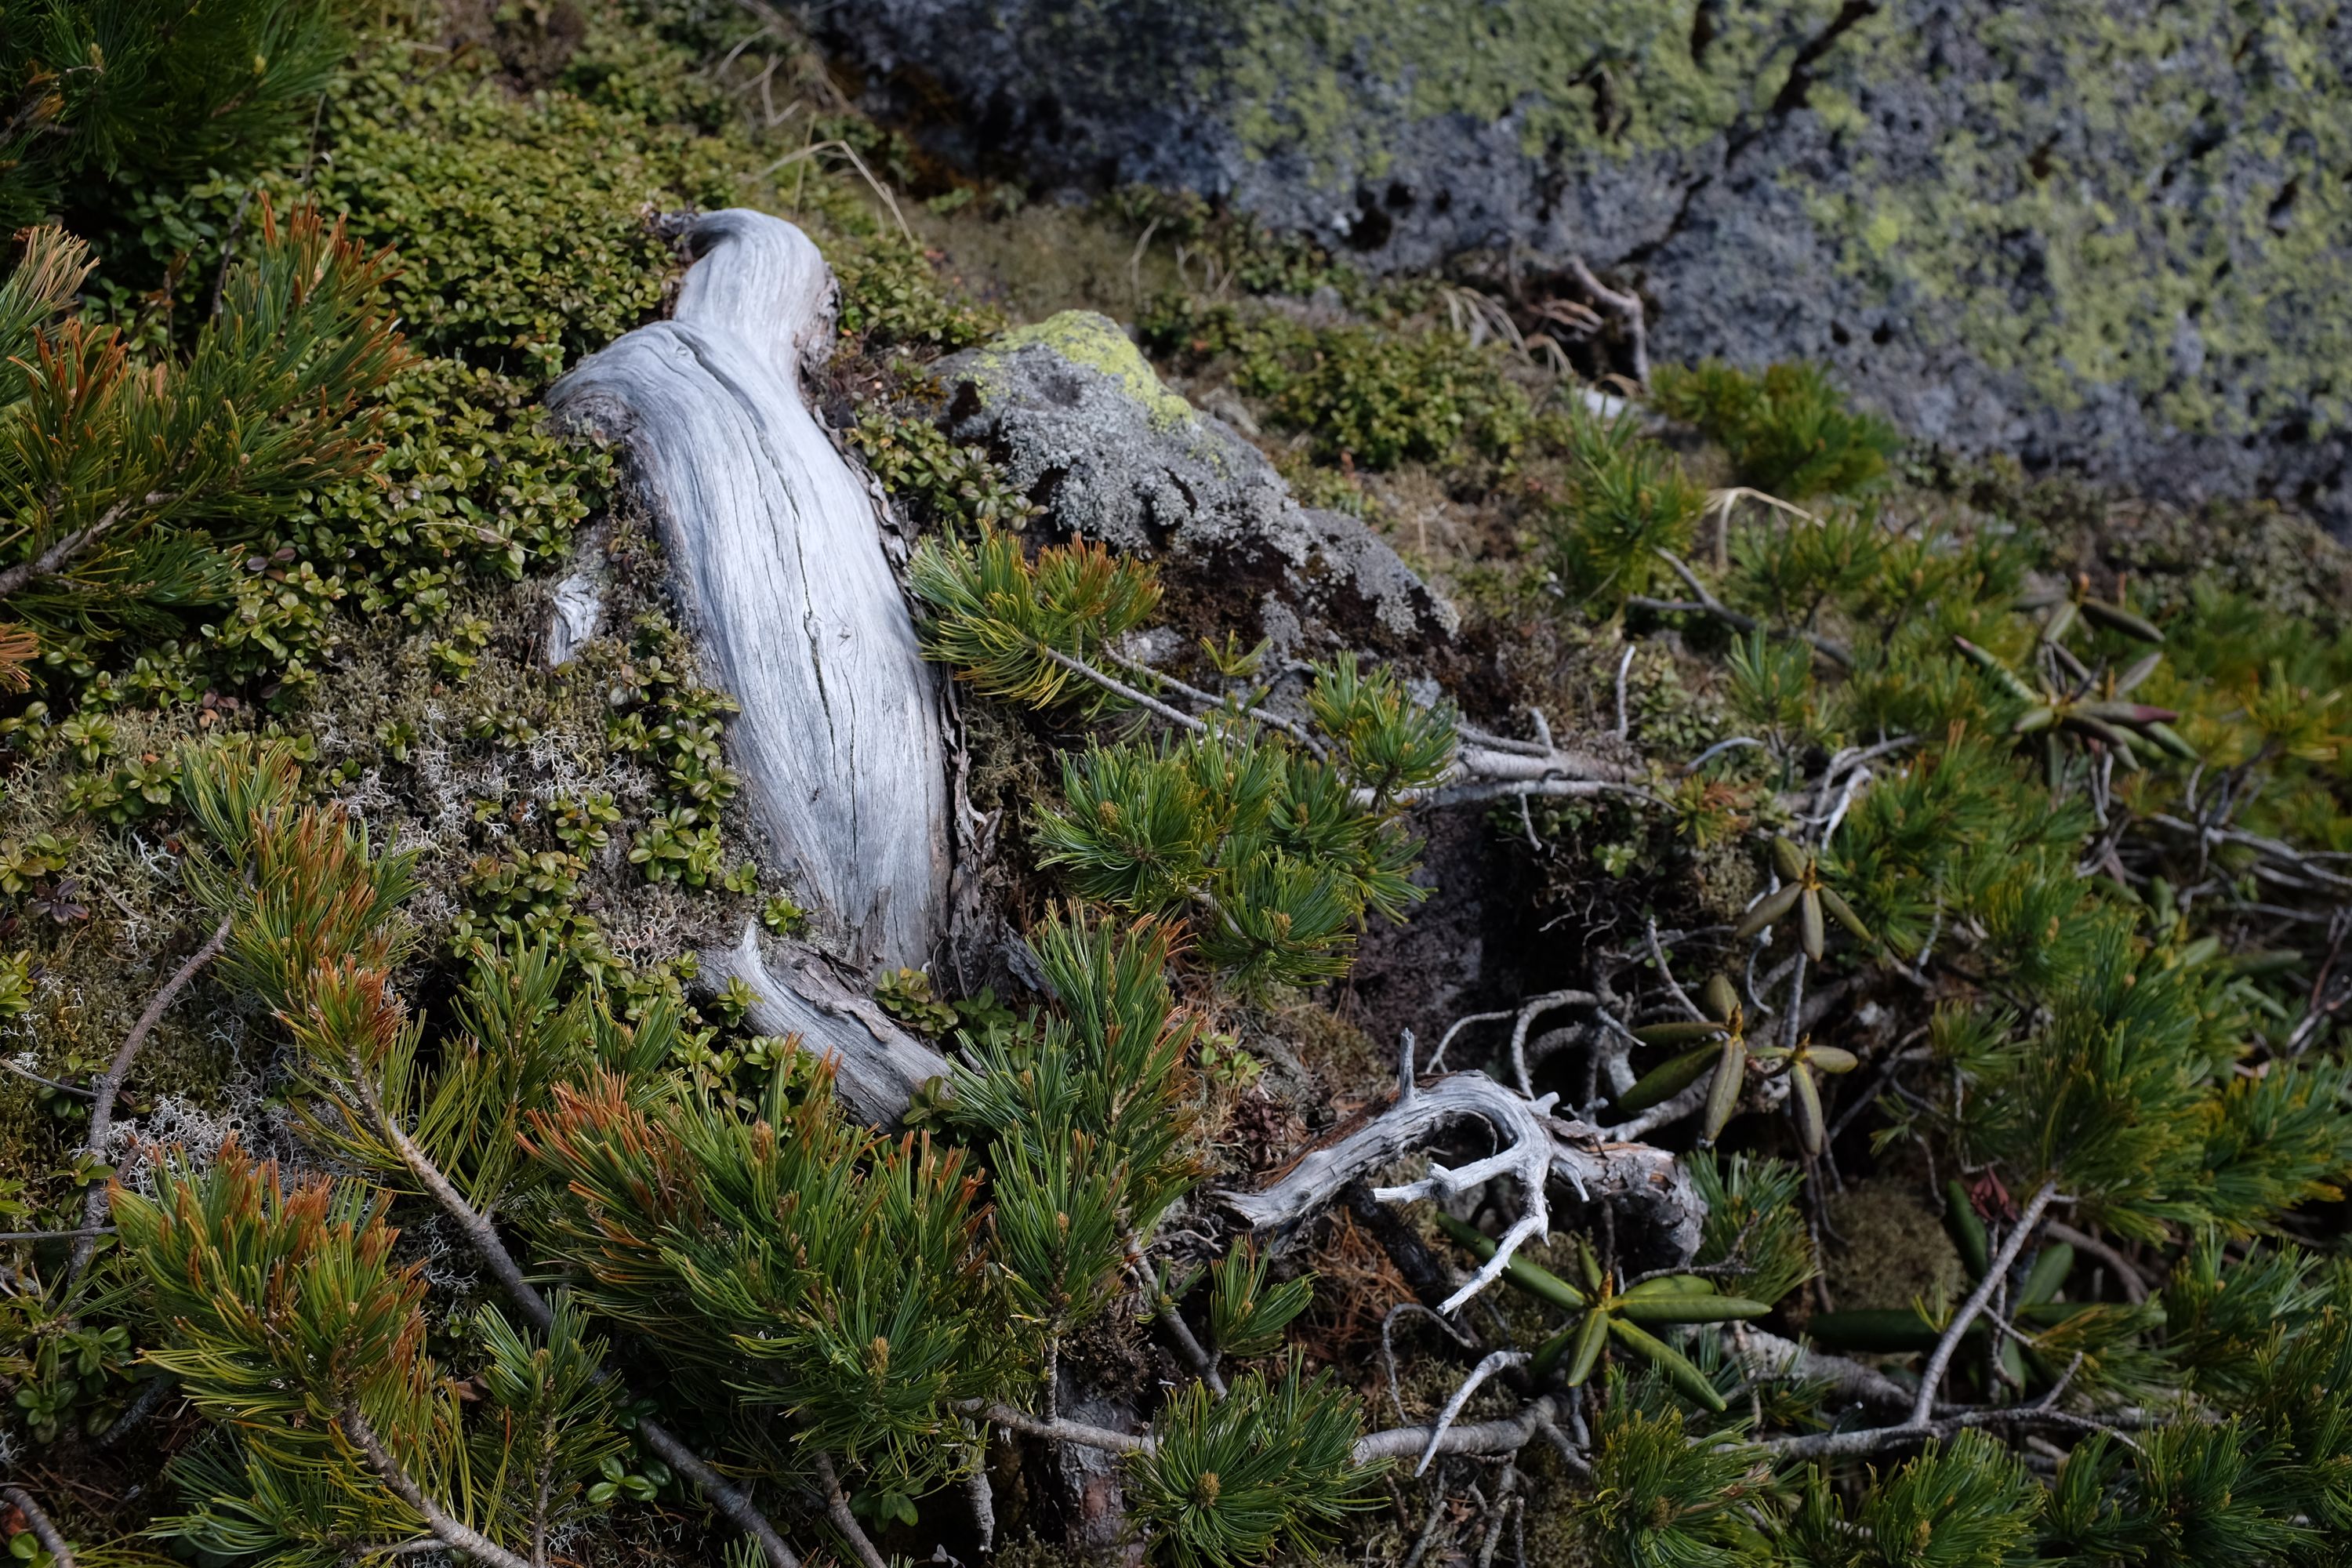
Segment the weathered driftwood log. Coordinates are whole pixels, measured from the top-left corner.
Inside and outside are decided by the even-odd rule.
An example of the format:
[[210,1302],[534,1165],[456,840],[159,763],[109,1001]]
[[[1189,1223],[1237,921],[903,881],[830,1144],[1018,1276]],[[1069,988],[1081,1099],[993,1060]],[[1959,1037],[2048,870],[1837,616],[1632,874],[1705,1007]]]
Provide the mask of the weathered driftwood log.
[[[758,820],[821,914],[835,956],[800,943],[763,943],[752,926],[732,950],[706,955],[706,973],[741,980],[759,999],[749,1019],[766,1034],[796,1033],[836,1060],[839,1090],[855,1115],[877,1125],[899,1120],[916,1091],[950,1065],[874,1005],[858,970],[924,962],[939,936],[948,868],[948,790],[935,675],[921,660],[908,611],[883,552],[877,506],[806,406],[799,372],[827,341],[833,281],[817,248],[794,226],[753,212],[728,211],[691,219],[686,234],[697,252],[672,320],[637,330],[575,368],[551,395],[557,409],[625,443],[709,670],[743,705],[729,738]],[[1330,1205],[1351,1184],[1474,1120],[1492,1127],[1500,1153],[1380,1196],[1448,1195],[1496,1174],[1517,1176],[1523,1214],[1478,1281],[1490,1280],[1519,1241],[1549,1228],[1548,1186],[1554,1181],[1617,1208],[1676,1259],[1690,1255],[1702,1211],[1669,1154],[1640,1145],[1614,1144],[1480,1074],[1459,1074],[1416,1086],[1409,1064],[1397,1102],[1313,1149],[1264,1193],[1227,1194],[1231,1208],[1255,1229],[1282,1229]],[[1619,772],[1540,745],[1479,736],[1490,775],[1510,780]]]
[[877,500],[832,444],[803,396],[800,370],[829,342],[834,280],[815,246],[794,226],[753,211],[730,210],[690,218],[685,234],[698,258],[688,273],[672,319],[636,330],[581,363],[552,388],[551,406],[625,444],[636,481],[661,532],[677,590],[712,675],[743,707],[728,737],[754,816],[828,935],[855,965],[924,963],[939,934],[949,868],[949,795],[936,673],[922,661],[908,611],[885,555]]

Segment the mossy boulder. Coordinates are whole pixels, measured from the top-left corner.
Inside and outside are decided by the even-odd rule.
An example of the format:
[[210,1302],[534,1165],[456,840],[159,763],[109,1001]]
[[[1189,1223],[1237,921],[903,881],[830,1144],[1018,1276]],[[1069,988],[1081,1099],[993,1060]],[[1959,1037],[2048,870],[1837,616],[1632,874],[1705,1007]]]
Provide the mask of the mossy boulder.
[[2326,10],[2300,0],[2178,5],[2074,0],[2021,10],[1979,0],[1689,0],[1668,7],[1596,0],[1434,0],[1409,6],[1244,0],[1074,7],[1021,0],[879,0],[828,14],[836,41],[869,65],[873,103],[928,109],[927,132],[940,150],[1047,184],[1157,184],[1217,197],[1380,269],[1507,253],[1522,289],[1565,291],[1572,257],[1644,293],[1659,359],[1815,360],[1916,438],[1971,456],[2000,452],[2183,499],[2273,496],[2352,526],[2344,424],[2352,416],[2352,255],[2342,247],[2352,64]]
[[1220,419],[1196,409],[1163,383],[1117,323],[1095,312],[1066,311],[940,363],[935,374],[949,390],[948,433],[956,441],[988,448],[1013,484],[1050,512],[1055,530],[1160,559],[1178,610],[1197,587],[1204,630],[1230,625],[1234,609],[1255,603],[1257,626],[1246,631],[1271,638],[1276,661],[1350,647],[1425,653],[1453,633],[1454,615],[1387,545],[1354,517],[1301,507],[1266,457]]

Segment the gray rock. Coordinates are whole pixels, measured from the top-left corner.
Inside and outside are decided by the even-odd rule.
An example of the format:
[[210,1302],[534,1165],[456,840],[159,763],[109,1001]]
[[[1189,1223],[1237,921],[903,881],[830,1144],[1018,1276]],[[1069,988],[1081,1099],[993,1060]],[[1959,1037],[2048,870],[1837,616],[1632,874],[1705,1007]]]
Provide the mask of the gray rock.
[[2180,499],[2272,495],[2352,525],[2352,383],[2341,367],[2352,355],[2352,29],[2317,0],[2064,0],[2024,8],[1987,0],[1687,0],[1675,7],[1580,0],[867,0],[824,13],[834,42],[866,64],[876,107],[953,100],[962,117],[925,132],[949,155],[1043,184],[1150,183],[1223,199],[1378,269],[1506,255],[1524,287],[1563,291],[1570,256],[1644,293],[1660,360],[1811,358],[1920,439],[1969,457],[1997,452]]
[[1253,597],[1276,663],[1339,648],[1412,649],[1450,637],[1456,617],[1381,540],[1353,517],[1300,507],[1267,458],[1223,421],[1195,409],[1162,383],[1115,321],[1091,312],[1069,311],[941,362],[934,373],[951,392],[946,417],[953,439],[991,448],[1015,484],[1046,507],[1055,528],[1129,552],[1160,558],[1179,576],[1207,580],[1229,596],[1237,584]]

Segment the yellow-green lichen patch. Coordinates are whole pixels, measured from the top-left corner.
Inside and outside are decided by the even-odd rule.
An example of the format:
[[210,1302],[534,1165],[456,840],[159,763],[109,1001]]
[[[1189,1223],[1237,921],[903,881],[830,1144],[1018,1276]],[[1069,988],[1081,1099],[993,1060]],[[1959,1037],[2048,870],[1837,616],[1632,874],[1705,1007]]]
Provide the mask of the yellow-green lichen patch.
[[1318,173],[1380,179],[1411,124],[1455,114],[1484,123],[1516,116],[1521,150],[1530,156],[1674,152],[1696,147],[1776,97],[1802,47],[1836,17],[1835,0],[1781,0],[1758,5],[1706,7],[1713,30],[1703,48],[1692,47],[1696,4],[1661,5],[1639,0],[1455,0],[1401,6],[1343,0],[1310,7],[1263,3],[1244,7],[1230,79],[1223,84],[1245,152],[1258,158],[1303,153]]
[[2352,268],[2339,242],[2352,208],[2340,172],[2352,153],[2347,73],[2310,47],[2317,29],[2296,5],[2247,10],[2211,1],[2132,16],[2084,0],[1990,16],[1973,39],[1990,58],[1964,77],[1930,78],[1917,32],[1855,29],[1837,85],[1813,93],[1813,105],[1841,126],[1859,127],[1927,92],[1940,102],[1927,157],[1859,158],[1843,182],[1784,176],[1822,227],[1843,238],[1843,266],[1877,300],[1903,310],[1929,344],[1960,346],[1975,363],[2015,374],[2037,397],[2063,411],[2126,391],[2178,430],[2234,437],[2300,419],[2313,437],[2340,428],[2352,415],[2337,370],[2352,349]]
[[1155,429],[1174,430],[1193,423],[1193,411],[1185,399],[1168,389],[1126,333],[1111,319],[1092,311],[1068,310],[1007,332],[980,351],[972,363],[973,376],[985,392],[1002,388],[1009,362],[1016,353],[1033,347],[1043,347],[1066,361],[1110,377],[1131,398],[1148,409]]

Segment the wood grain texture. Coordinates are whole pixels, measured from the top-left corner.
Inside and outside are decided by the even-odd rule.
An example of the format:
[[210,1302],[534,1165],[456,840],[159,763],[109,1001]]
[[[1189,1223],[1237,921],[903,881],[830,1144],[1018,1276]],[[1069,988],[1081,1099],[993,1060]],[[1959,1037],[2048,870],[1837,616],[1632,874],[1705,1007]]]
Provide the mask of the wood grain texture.
[[739,977],[758,999],[746,1012],[746,1022],[760,1035],[798,1035],[809,1047],[834,1063],[836,1092],[854,1117],[872,1126],[889,1127],[902,1120],[918,1089],[953,1071],[950,1063],[927,1042],[898,1025],[866,994],[845,980],[823,955],[795,942],[761,943],[757,928],[748,924],[733,950],[702,954],[703,978],[719,986]]
[[743,707],[727,731],[731,762],[744,775],[746,799],[803,904],[814,904],[820,934],[856,968],[924,964],[940,931],[949,868],[947,777],[936,672],[921,659],[909,612],[885,555],[877,500],[818,425],[802,389],[802,367],[829,343],[834,279],[815,247],[796,226],[760,213],[730,210],[693,217],[686,234],[696,254],[671,319],[638,329],[581,363],[551,389],[551,406],[622,443],[665,544],[677,596],[701,647],[705,668]]

